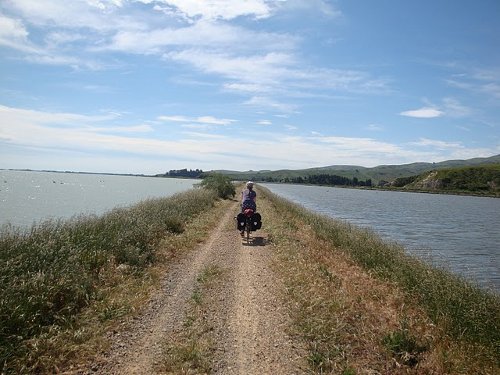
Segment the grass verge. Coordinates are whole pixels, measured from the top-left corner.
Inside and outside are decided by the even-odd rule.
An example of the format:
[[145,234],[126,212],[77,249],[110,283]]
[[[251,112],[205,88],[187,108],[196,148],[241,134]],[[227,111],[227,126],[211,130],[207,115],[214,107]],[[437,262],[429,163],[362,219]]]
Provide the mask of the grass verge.
[[179,252],[193,247],[217,220],[214,210],[225,210],[224,203],[218,203],[215,193],[202,189],[195,189],[168,198],[148,200],[131,207],[115,209],[102,216],[81,216],[65,221],[47,221],[34,226],[28,232],[5,226],[0,234],[0,260],[3,265],[0,271],[0,287],[2,294],[0,305],[0,359],[1,373],[51,373],[76,365],[81,359],[91,355],[107,344],[98,340],[106,329],[115,324],[118,318],[134,313],[159,281],[162,268]]
[[286,280],[287,291],[294,320],[294,330],[306,343],[309,348],[308,361],[313,372],[343,374],[371,371],[386,373],[474,373],[495,374],[499,369],[499,342],[500,303],[498,295],[486,292],[445,271],[434,268],[406,254],[401,246],[385,243],[375,233],[313,213],[260,188],[259,207],[265,221],[264,225],[278,254],[277,267]]

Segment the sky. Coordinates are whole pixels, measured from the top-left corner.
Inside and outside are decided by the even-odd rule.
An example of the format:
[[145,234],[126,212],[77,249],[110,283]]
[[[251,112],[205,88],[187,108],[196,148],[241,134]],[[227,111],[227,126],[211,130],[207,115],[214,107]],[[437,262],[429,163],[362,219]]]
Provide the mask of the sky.
[[235,170],[299,169],[335,165],[373,166],[487,157],[500,153],[500,0],[377,0],[0,0],[0,168],[123,173],[155,174],[174,169]]

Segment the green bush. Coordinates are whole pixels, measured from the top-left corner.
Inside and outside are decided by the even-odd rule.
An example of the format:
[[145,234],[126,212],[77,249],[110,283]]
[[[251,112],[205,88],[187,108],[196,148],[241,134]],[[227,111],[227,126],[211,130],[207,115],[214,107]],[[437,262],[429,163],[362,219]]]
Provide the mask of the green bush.
[[496,192],[500,190],[500,165],[495,164],[490,165],[471,167],[467,167],[448,169],[438,171],[436,178],[442,180],[443,184],[443,189],[450,190],[482,191],[486,191],[490,190]]
[[230,196],[233,197],[236,195],[235,187],[230,178],[221,174],[217,173],[213,173],[204,178],[200,185],[205,188],[211,190],[215,191],[220,198],[225,199],[229,198]]

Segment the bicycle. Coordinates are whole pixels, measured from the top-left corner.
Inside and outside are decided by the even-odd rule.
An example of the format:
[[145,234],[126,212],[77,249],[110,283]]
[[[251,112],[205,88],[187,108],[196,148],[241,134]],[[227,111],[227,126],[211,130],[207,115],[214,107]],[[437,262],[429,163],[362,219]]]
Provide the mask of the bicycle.
[[242,237],[246,239],[247,244],[251,242],[251,232],[255,231],[261,228],[262,223],[261,222],[261,215],[252,209],[247,208],[241,213],[237,216],[238,224],[238,229],[241,231]]

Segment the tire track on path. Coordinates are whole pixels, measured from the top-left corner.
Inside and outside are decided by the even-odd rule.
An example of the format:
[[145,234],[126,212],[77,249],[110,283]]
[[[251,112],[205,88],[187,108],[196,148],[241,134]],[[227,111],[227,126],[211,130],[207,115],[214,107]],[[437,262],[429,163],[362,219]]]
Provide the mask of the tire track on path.
[[272,244],[267,243],[265,229],[252,233],[252,241],[249,245],[240,236],[233,224],[226,234],[231,240],[233,250],[226,254],[218,254],[223,260],[222,266],[229,270],[230,276],[216,298],[226,304],[214,309],[217,313],[212,318],[219,322],[219,329],[224,333],[219,333],[219,351],[224,355],[214,367],[214,374],[240,374],[250,375],[271,374],[275,375],[284,374],[288,375],[301,373],[302,360],[296,345],[288,334],[289,318],[283,302],[283,286],[272,270],[274,255]]

